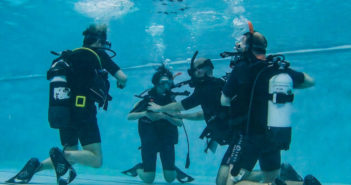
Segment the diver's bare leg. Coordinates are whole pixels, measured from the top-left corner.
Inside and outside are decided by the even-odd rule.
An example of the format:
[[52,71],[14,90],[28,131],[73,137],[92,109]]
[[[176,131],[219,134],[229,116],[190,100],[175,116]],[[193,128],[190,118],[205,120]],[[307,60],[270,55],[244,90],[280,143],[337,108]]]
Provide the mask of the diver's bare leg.
[[218,173],[216,179],[216,185],[226,185],[227,183],[228,174],[230,174],[230,170],[228,169],[230,169],[229,165],[221,165],[218,171]]
[[83,150],[72,150],[74,151],[65,150],[65,158],[72,164],[78,163],[84,165],[96,168],[98,168],[102,166],[102,154],[101,143],[92,143],[94,144],[90,144],[83,146]]

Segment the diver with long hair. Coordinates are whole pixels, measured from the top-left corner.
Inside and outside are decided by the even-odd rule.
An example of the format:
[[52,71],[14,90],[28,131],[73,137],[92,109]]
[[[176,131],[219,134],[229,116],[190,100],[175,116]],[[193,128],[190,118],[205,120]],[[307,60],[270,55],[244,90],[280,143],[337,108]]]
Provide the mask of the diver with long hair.
[[146,183],[153,183],[155,177],[157,154],[159,153],[162,164],[164,178],[169,184],[177,178],[181,183],[193,181],[193,178],[180,171],[180,169],[175,166],[175,146],[178,142],[178,127],[182,127],[183,123],[182,119],[173,117],[175,113],[163,112],[156,112],[148,111],[147,108],[149,102],[154,102],[163,105],[173,102],[175,102],[175,95],[171,90],[174,85],[172,72],[163,65],[161,65],[153,75],[152,80],[153,88],[147,91],[145,96],[141,96],[142,100],[137,103],[128,115],[128,120],[138,120],[138,129],[141,142],[141,149],[142,163],[138,164],[131,169],[123,172],[125,174],[133,177],[138,176]]

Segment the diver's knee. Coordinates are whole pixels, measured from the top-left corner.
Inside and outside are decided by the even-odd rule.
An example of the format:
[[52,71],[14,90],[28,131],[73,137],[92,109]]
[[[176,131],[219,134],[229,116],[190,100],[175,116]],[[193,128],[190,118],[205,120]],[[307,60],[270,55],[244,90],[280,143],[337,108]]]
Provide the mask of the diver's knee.
[[276,178],[280,176],[280,169],[276,169],[278,170],[267,171],[263,171],[263,181],[266,183],[273,182]]
[[139,176],[144,183],[151,184],[154,182],[155,176],[155,172],[145,172],[139,175]]
[[231,174],[232,176],[230,177],[231,179],[235,184],[243,180],[247,179],[247,178],[250,174],[251,172],[245,169],[242,168],[236,172],[232,172],[234,171],[232,169]]
[[176,177],[176,171],[174,170],[164,170],[164,178],[167,183],[170,183],[174,181]]
[[101,168],[103,164],[103,161],[102,156],[96,156],[94,162],[92,163],[92,167],[95,168]]

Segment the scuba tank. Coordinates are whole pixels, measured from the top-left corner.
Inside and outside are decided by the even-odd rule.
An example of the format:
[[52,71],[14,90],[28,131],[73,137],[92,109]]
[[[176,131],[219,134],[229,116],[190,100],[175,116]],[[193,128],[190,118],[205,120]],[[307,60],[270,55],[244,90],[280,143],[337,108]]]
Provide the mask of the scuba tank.
[[270,134],[272,142],[276,144],[279,149],[288,150],[291,140],[291,116],[293,109],[292,103],[294,98],[293,89],[293,81],[289,74],[285,72],[286,66],[279,66],[278,73],[271,77],[269,81],[268,100],[268,106],[267,121],[268,133]]
[[280,127],[282,128],[287,127],[291,127],[291,118],[292,106],[292,102],[291,102],[286,99],[290,96],[293,96],[292,90],[293,88],[293,82],[291,78],[288,74],[284,73],[279,73],[281,74],[274,75],[269,81],[269,94],[271,97],[268,102],[268,124],[266,124],[270,127]]
[[54,61],[51,67],[47,73],[47,78],[50,82],[49,99],[49,103],[48,118],[51,128],[56,128],[56,129],[70,126],[71,118],[71,90],[67,81],[67,77],[69,76],[70,70],[70,65],[62,59]]

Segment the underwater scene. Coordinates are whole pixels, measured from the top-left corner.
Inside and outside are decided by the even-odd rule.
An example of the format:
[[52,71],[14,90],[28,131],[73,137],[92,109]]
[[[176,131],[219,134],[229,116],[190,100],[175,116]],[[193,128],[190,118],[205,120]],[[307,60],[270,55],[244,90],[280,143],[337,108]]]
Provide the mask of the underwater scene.
[[[17,182],[37,184],[141,184],[145,183],[164,184],[168,182],[197,184],[269,184],[274,181],[275,184],[351,184],[351,125],[349,120],[351,113],[351,84],[350,80],[351,58],[351,2],[339,0],[279,0],[143,0],[0,0],[0,103],[0,180],[0,184]],[[288,145],[275,150],[277,156],[267,154],[275,143],[264,134],[270,130],[269,123],[256,136],[252,128],[261,111],[270,116],[272,108],[266,106],[259,110],[255,105],[259,103],[251,88],[256,77],[257,87],[267,90],[270,77],[262,84],[251,70],[231,75],[244,63],[250,67],[252,58],[269,63],[283,71],[293,69],[287,73],[290,85],[280,102],[273,96],[265,100],[265,105],[274,106],[277,119],[286,119],[291,133],[279,135],[278,139],[289,137]],[[240,123],[234,123],[215,133],[218,125],[237,118],[232,109],[245,113]],[[282,162],[297,173],[293,175],[296,179],[283,178],[284,170],[279,167]],[[236,107],[233,91],[244,94],[243,103]],[[229,114],[215,125],[210,121],[227,110]],[[215,149],[211,143],[218,137],[226,142]],[[74,59],[87,63],[69,63],[72,70],[54,63],[66,64]],[[251,182],[250,170],[262,175]],[[65,121],[77,123],[74,127],[60,127]],[[281,174],[281,178],[266,177],[269,172]],[[17,175],[24,166],[27,174],[23,178]],[[209,137],[200,138],[204,130],[209,129]],[[249,88],[242,81],[250,77]],[[217,83],[203,85],[213,78]],[[226,166],[221,178],[218,171]],[[106,78],[107,73],[110,86],[108,91]],[[229,131],[230,138],[221,138]],[[245,158],[254,158],[251,165]],[[273,58],[258,59],[273,54]],[[93,71],[89,71],[93,65],[98,65]],[[251,139],[257,136],[265,139]]]

